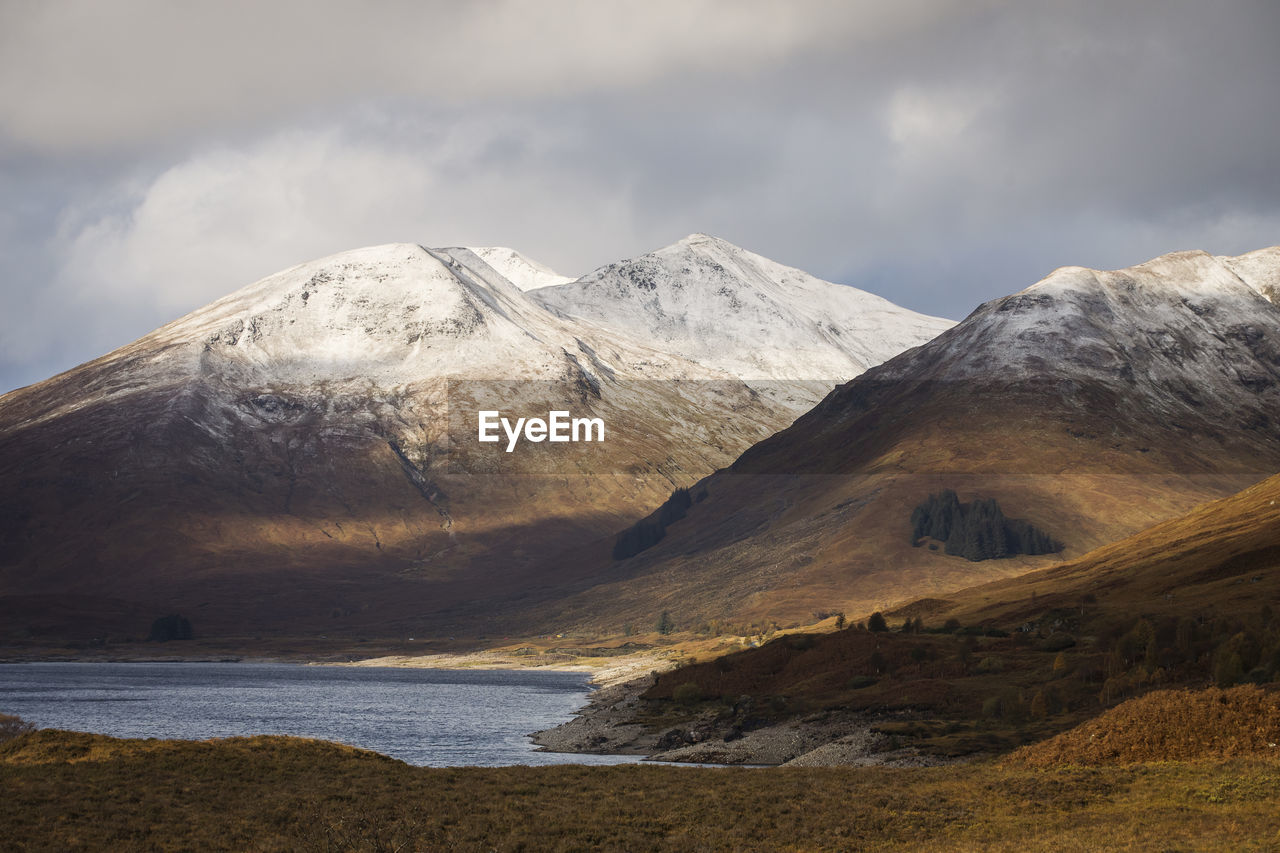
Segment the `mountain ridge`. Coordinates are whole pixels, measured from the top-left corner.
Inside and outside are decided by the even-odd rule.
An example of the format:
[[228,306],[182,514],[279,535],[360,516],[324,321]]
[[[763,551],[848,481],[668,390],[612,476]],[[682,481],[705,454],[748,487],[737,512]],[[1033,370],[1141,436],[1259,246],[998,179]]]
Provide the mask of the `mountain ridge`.
[[[589,319],[622,329],[690,359],[718,367],[748,380],[820,380],[832,375],[855,375],[895,353],[895,341],[905,338],[929,339],[954,322],[911,312],[865,291],[824,281],[705,234],[693,234],[660,250],[599,268],[576,281],[534,291],[534,299],[563,315]],[[739,341],[766,334],[780,353],[771,353],[772,361],[762,359]],[[739,344],[727,352],[714,344],[728,338]],[[883,339],[868,339],[873,328]]]
[[[803,403],[771,399],[730,373],[671,354],[609,326],[550,313],[474,250],[388,243],[305,262],[248,285],[86,365],[0,398],[0,597],[75,595],[146,602],[148,607],[200,612],[205,630],[328,630],[344,624],[352,631],[440,628],[444,613],[466,611],[472,633],[492,618],[484,614],[484,598],[580,582],[583,568],[552,559],[565,545],[609,536],[683,485],[729,463],[744,448],[790,422]],[[531,417],[562,409],[609,424],[604,444],[532,444],[511,455],[476,442],[476,413],[487,408]],[[9,637],[71,629],[17,610]]]

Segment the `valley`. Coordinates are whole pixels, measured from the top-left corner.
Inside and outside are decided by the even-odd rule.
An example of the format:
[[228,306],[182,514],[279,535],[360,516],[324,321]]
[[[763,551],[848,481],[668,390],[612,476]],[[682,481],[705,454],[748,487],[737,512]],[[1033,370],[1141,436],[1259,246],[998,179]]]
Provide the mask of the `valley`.
[[[602,687],[574,720],[535,736],[544,749],[729,767],[414,768],[348,747],[284,737],[124,742],[97,735],[15,729],[0,746],[0,781],[14,838],[54,838],[65,846],[117,845],[181,810],[186,821],[166,831],[178,845],[251,838],[257,846],[373,849],[404,844],[515,849],[534,833],[560,847],[697,849],[732,839],[736,849],[1014,849],[1169,844],[1229,850],[1271,831],[1280,657],[1280,311],[1273,303],[1280,248],[1229,259],[1184,252],[1113,273],[1067,268],[873,364],[851,349],[761,367],[759,351],[718,361],[697,349],[708,333],[705,282],[722,298],[726,280],[799,286],[822,286],[700,234],[648,257],[569,283],[509,250],[429,250],[403,245],[352,252],[280,273],[100,360],[0,399],[6,506],[0,618],[8,658],[234,660],[244,656],[359,666],[568,669],[594,673]],[[603,439],[547,453],[570,416],[599,421]],[[160,622],[196,638],[143,642],[140,631]],[[573,802],[612,802],[606,827]],[[412,305],[426,286],[435,315],[424,322]],[[490,416],[494,441],[467,445]],[[726,350],[750,348],[726,323]],[[302,800],[273,797],[285,778]],[[571,313],[568,293],[595,309]],[[180,791],[162,781],[182,766]]]

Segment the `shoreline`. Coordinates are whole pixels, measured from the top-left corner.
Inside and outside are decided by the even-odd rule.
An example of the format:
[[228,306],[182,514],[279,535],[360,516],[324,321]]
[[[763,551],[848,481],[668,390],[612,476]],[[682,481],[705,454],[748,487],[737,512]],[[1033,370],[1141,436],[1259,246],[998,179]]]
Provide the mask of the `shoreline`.
[[979,756],[946,759],[898,745],[893,738],[876,731],[877,724],[910,716],[904,713],[875,715],[855,713],[827,712],[744,728],[739,720],[704,714],[655,726],[641,721],[641,695],[654,683],[654,675],[649,674],[597,690],[571,720],[553,728],[533,733],[530,737],[541,751],[572,754],[643,755],[643,762],[682,765],[754,767],[868,767],[924,767],[968,762]]
[[607,646],[569,649],[531,645],[522,647],[482,648],[460,651],[427,651],[384,649],[354,650],[284,648],[249,650],[239,647],[186,648],[162,649],[139,644],[133,648],[101,649],[0,649],[0,664],[49,663],[191,663],[295,664],[313,666],[412,668],[451,670],[485,669],[492,670],[541,670],[589,675],[591,684],[597,687],[609,686],[649,672],[659,672],[675,668],[688,660],[688,653],[677,646],[642,645],[625,651]]
[[484,669],[493,670],[538,670],[590,674],[589,683],[598,688],[608,688],[628,682],[640,676],[675,668],[680,662],[672,652],[641,652],[629,655],[605,657],[575,657],[573,662],[563,660],[542,661],[536,655],[518,655],[507,652],[478,651],[465,653],[443,653],[423,655],[389,655],[344,662],[336,661],[311,661],[308,665],[350,667],[420,668],[450,670]]
[[547,656],[495,651],[417,655],[386,655],[350,661],[281,659],[277,657],[230,656],[79,658],[52,660],[3,661],[7,663],[162,663],[166,664],[267,663],[358,668],[461,670],[540,670],[588,675],[586,701],[562,724],[526,734],[537,752],[577,755],[642,756],[641,761],[665,764],[735,766],[926,766],[955,762],[900,748],[874,729],[886,716],[830,713],[753,726],[703,713],[657,726],[643,721],[641,695],[653,684],[657,674],[681,664],[679,652],[647,650],[626,655],[545,660]]

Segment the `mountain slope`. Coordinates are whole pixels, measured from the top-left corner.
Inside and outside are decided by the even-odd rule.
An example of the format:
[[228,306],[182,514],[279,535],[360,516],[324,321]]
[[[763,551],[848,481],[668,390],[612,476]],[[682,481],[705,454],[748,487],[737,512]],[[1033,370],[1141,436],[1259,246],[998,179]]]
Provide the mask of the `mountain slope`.
[[[1262,294],[1280,264],[1280,249],[1272,248],[1236,259],[1182,252],[1119,272],[1064,268],[1018,294],[984,304],[960,325],[841,386],[788,429],[751,448],[728,469],[703,481],[696,489],[707,494],[650,549],[620,562],[598,553],[599,585],[566,602],[557,622],[605,627],[594,615],[608,601],[621,622],[667,608],[683,628],[726,617],[748,624],[807,622],[815,612],[866,612],[923,595],[934,595],[1077,556],[1214,498],[1233,493],[1280,468],[1280,309]],[[942,489],[954,489],[962,500],[996,499],[1007,516],[1025,519],[1067,545],[1061,555],[972,562],[910,543],[912,508]]]
[[1057,610],[1085,607],[1091,617],[1128,626],[1140,616],[1188,616],[1204,620],[1221,614],[1235,618],[1249,617],[1280,594],[1280,475],[1270,477],[1235,495],[1197,507],[1189,513],[1151,527],[1064,564],[1018,577],[961,591],[945,600],[936,599],[908,608],[926,614],[931,620],[958,618],[966,624],[994,624],[1003,627],[1038,621]]
[[[583,582],[590,567],[557,556],[580,543],[607,539],[671,493],[733,460],[744,449],[792,421],[796,410],[763,397],[730,373],[665,352],[612,327],[551,313],[507,277],[532,266],[509,250],[434,249],[399,244],[352,251],[294,267],[250,285],[111,354],[0,399],[0,625],[10,639],[146,633],[137,614],[183,611],[203,634],[345,632],[383,636],[514,631],[528,605],[499,618],[490,600],[510,598],[528,602]],[[604,441],[561,443],[477,439],[481,410],[530,419],[558,410],[601,422]],[[725,339],[725,350],[752,342]]]

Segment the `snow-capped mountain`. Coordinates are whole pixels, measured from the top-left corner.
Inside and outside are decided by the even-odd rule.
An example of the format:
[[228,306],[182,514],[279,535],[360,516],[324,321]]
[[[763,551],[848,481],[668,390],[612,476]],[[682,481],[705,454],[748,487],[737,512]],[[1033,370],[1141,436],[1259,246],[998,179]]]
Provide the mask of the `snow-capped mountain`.
[[[1070,558],[1249,485],[1280,469],[1280,310],[1272,299],[1280,267],[1280,246],[1233,258],[1181,251],[1120,271],[1062,268],[1017,294],[987,302],[954,328],[840,386],[791,427],[752,447],[730,467],[696,486],[707,497],[666,529],[663,540],[620,564],[619,576],[562,604],[560,622],[592,624],[591,612],[606,600],[623,613],[635,613],[652,589],[679,588],[679,598],[667,600],[674,618],[696,620],[731,611],[746,619],[798,619],[815,610],[862,613]],[[1062,554],[977,562],[912,545],[909,520],[915,506],[942,489],[954,489],[963,501],[994,497],[1008,516],[1022,518],[1066,544]]]
[[[91,363],[0,398],[0,600],[44,603],[47,620],[59,607],[102,612],[101,601],[123,601],[143,611],[202,608],[203,623],[221,630],[257,630],[274,621],[292,627],[399,623],[431,627],[490,618],[488,600],[582,581],[587,564],[553,559],[563,549],[604,538],[794,419],[796,408],[770,400],[718,365],[698,362],[602,321],[550,310],[533,296],[553,286],[555,275],[507,249],[437,249],[395,244],[351,251],[296,266],[243,288]],[[547,417],[554,409],[601,421],[605,441],[556,445],[530,437],[517,453],[507,441],[479,443],[478,413],[488,410],[519,418]],[[722,353],[754,345],[739,333],[713,347]],[[830,386],[850,374],[813,374]]]
[[[1234,258],[1216,257],[1203,252],[1177,252],[1124,270],[1100,271],[1077,267],[1061,268],[1022,292],[984,304],[962,324],[929,344],[918,358],[898,358],[875,373],[879,381],[928,380],[941,383],[1018,385],[1055,380],[1061,402],[1074,407],[1079,417],[1129,418],[1134,424],[1203,422],[1204,428],[1265,425],[1280,408],[1280,306],[1276,301],[1275,283],[1280,275],[1280,249],[1270,248]],[[1112,399],[1108,411],[1090,412],[1099,403],[1084,396],[1086,388]]]
[[527,257],[512,249],[501,247],[481,247],[470,249],[476,256],[521,290],[526,291],[570,282],[575,279],[560,274],[542,264]]
[[772,396],[791,400],[798,410],[806,409],[830,390],[830,377],[851,378],[895,355],[928,340],[954,325],[953,321],[917,314],[857,288],[830,283],[704,234],[694,234],[656,252],[603,267],[574,282],[536,290],[532,298],[563,316],[587,319],[624,332],[693,361],[728,372],[763,390],[786,387],[787,393]]

